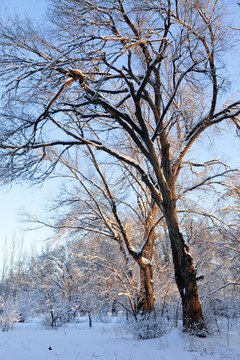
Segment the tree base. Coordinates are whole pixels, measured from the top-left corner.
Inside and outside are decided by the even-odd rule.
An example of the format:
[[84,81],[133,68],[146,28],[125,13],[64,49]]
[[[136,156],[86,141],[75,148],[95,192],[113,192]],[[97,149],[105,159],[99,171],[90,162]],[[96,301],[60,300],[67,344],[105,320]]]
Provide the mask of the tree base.
[[199,324],[194,325],[196,326],[187,327],[189,328],[183,327],[183,332],[187,333],[188,335],[197,337],[202,338],[206,338],[208,336],[208,332],[206,328],[204,326],[203,328],[199,327]]

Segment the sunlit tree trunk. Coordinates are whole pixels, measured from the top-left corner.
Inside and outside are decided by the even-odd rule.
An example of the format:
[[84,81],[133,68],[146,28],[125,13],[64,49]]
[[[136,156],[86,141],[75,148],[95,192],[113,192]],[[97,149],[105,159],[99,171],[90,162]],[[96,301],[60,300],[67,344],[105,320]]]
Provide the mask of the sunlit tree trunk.
[[205,327],[201,304],[198,293],[197,281],[196,276],[196,272],[191,254],[189,252],[189,248],[185,242],[177,219],[176,210],[171,200],[171,202],[166,209],[165,216],[168,228],[169,235],[171,243],[172,254],[175,273],[175,280],[182,300],[183,322],[184,330],[192,332],[200,336],[204,336],[205,332],[203,331]]
[[137,306],[137,311],[141,313],[150,313],[154,311],[155,309],[155,301],[153,283],[153,276],[152,265],[148,264],[145,264],[140,267],[140,291],[139,300]]
[[140,269],[140,292],[139,301],[137,305],[138,311],[145,313],[149,313],[154,311],[155,309],[154,283],[153,280],[153,270],[152,261],[154,253],[154,244],[157,236],[155,228],[157,217],[159,211],[158,207],[156,203],[154,203],[145,221],[144,226],[144,235],[145,239],[148,239],[142,253],[142,257],[138,261]]

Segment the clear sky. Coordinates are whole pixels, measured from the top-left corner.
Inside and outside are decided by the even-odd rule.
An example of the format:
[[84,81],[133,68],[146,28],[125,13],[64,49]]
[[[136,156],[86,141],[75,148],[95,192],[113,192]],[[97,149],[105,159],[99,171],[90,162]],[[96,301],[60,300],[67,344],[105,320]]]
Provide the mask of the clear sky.
[[[52,196],[57,194],[58,189],[54,181],[49,181],[40,188],[35,186],[31,188],[25,184],[19,185],[13,185],[12,188],[0,188],[0,227],[1,231],[0,236],[0,272],[1,270],[1,254],[5,242],[11,243],[11,241],[14,237],[20,240],[24,238],[25,246],[29,249],[34,244],[38,249],[42,247],[42,239],[46,238],[49,234],[47,230],[25,231],[27,225],[21,222],[22,217],[21,214],[23,211],[34,215],[39,216],[46,211],[47,200]],[[230,162],[232,166],[240,168],[240,139],[226,131],[223,135],[218,137],[215,145],[208,149],[201,141],[196,147],[197,151],[200,151],[203,157],[208,156],[211,151],[213,156],[222,157]],[[47,0],[0,0],[0,7],[1,17],[5,12],[5,7],[8,13],[14,14],[15,12],[22,16],[27,15],[40,21],[46,9]],[[227,61],[231,63],[230,74],[233,80],[231,92],[240,95],[239,76],[239,65],[240,51],[238,56],[234,62],[231,58],[231,55],[227,57]],[[232,17],[236,20],[234,25],[240,27],[240,7],[237,6],[237,1],[233,0],[229,0],[229,8],[233,13]]]
[[28,15],[34,19],[39,20],[41,19],[46,9],[47,0],[0,0],[1,12],[6,8],[9,14],[10,13],[14,13],[14,12],[22,16]]

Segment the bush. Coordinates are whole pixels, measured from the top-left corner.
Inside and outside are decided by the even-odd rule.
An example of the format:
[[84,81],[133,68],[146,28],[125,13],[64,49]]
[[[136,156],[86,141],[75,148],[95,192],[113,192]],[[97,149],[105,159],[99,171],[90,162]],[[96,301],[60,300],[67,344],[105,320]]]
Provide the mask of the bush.
[[129,327],[135,338],[140,339],[147,339],[159,337],[164,334],[168,332],[173,326],[174,325],[170,323],[168,319],[159,315],[156,315],[156,313],[153,313],[149,314],[139,314],[137,318],[137,320],[132,320],[130,327]]
[[3,332],[6,332],[12,329],[15,323],[21,320],[21,316],[18,307],[18,305],[14,300],[10,299],[6,299],[0,298],[0,325]]

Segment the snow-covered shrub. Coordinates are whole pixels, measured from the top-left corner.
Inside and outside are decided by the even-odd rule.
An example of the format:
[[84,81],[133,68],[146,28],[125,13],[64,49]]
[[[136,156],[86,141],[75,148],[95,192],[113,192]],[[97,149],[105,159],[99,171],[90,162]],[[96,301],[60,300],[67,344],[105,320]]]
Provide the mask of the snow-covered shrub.
[[131,319],[130,326],[128,327],[133,334],[135,338],[140,339],[149,339],[158,337],[169,331],[167,330],[168,326],[165,323],[163,318],[155,313],[149,313],[151,314],[146,314],[138,315],[136,320]]
[[10,298],[6,299],[5,300],[2,296],[0,299],[0,325],[3,332],[6,332],[12,329],[15,323],[21,320],[20,312],[19,311],[17,302]]
[[222,285],[222,289],[216,292],[212,292],[207,288],[209,294],[202,299],[202,303],[204,312],[205,323],[209,333],[221,332],[225,332],[236,323],[240,323],[240,301],[239,294],[240,296],[239,288],[232,285],[226,286]]

